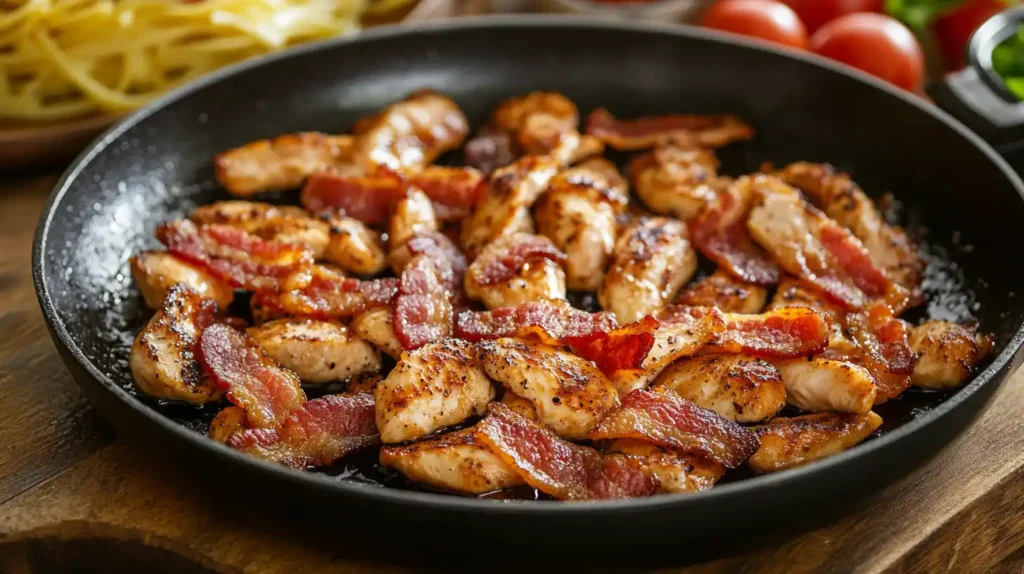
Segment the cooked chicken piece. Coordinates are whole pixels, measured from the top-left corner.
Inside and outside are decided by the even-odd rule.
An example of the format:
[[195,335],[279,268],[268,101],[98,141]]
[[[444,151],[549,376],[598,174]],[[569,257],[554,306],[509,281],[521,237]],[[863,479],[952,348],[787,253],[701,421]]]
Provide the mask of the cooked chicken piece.
[[695,217],[716,192],[709,183],[717,177],[718,161],[713,151],[699,148],[690,148],[670,144],[659,146],[652,151],[635,158],[630,165],[636,194],[652,212],[677,218],[686,221]]
[[711,336],[706,324],[699,322],[691,323],[663,324],[654,331],[654,342],[639,370],[618,370],[611,377],[611,381],[622,397],[633,390],[645,388],[651,383],[668,367],[680,358],[693,356],[703,348]]
[[789,404],[804,411],[815,412],[835,411],[862,414],[869,412],[876,398],[876,387],[873,377],[865,368],[848,362],[815,357],[789,360],[774,360],[773,364],[777,367],[785,384]]
[[355,394],[363,392],[372,393],[375,388],[380,382],[384,380],[385,376],[379,373],[365,373],[351,378],[347,383],[345,389],[347,393]]
[[216,311],[216,304],[182,285],[175,285],[169,290],[161,307],[134,340],[130,353],[129,365],[134,382],[141,391],[153,398],[199,404],[218,401],[224,393],[210,382],[194,355],[194,347],[205,325],[211,322]]
[[449,339],[444,341],[428,344],[413,352],[404,353],[387,378],[376,386],[373,393],[376,401],[376,423],[383,442],[389,444],[416,440],[438,430],[461,422],[467,418],[485,413],[487,404],[495,398],[495,389],[479,365],[477,352],[473,345],[461,340]]
[[[432,202],[424,192],[417,189],[411,189],[404,198],[398,201],[390,219],[388,235],[388,247],[392,253],[417,234],[429,231],[440,231],[441,225],[435,213]],[[400,270],[396,269],[396,273],[400,273]]]
[[348,135],[332,136],[319,133],[298,133],[284,135],[268,140],[258,140],[220,154],[215,159],[217,180],[233,195],[245,198],[266,191],[295,188],[301,185],[304,179],[312,173],[332,167],[337,167],[350,163],[356,140]]
[[634,439],[616,439],[608,446],[608,451],[642,457],[644,470],[655,477],[659,484],[659,491],[670,493],[697,492],[711,488],[725,474],[725,467],[719,463],[708,460],[696,455],[672,452],[648,442]]
[[356,219],[345,217],[332,217],[327,220],[330,225],[330,240],[323,258],[346,270],[359,275],[375,275],[387,268],[387,257],[380,234]]
[[625,231],[615,246],[613,262],[598,293],[598,300],[604,309],[613,312],[620,323],[630,323],[661,309],[674,299],[677,293],[695,273],[697,264],[696,253],[687,239],[685,226],[678,220],[657,217],[653,218],[642,218]]
[[493,127],[501,131],[516,132],[520,130],[528,118],[533,115],[542,114],[556,118],[572,129],[576,129],[579,123],[579,115],[576,105],[569,99],[560,93],[552,92],[534,91],[524,96],[509,98],[501,102],[492,114],[491,121]]
[[685,288],[679,295],[675,304],[699,307],[718,307],[721,311],[729,313],[752,314],[760,313],[764,309],[767,299],[767,288],[762,286],[740,281],[724,270],[718,269],[711,275]]
[[464,278],[464,287],[467,295],[472,299],[480,301],[490,309],[513,306],[523,302],[566,298],[566,277],[560,263],[566,257],[546,237],[527,234],[515,234],[502,237],[486,246],[469,267]]
[[910,345],[917,357],[912,376],[912,384],[924,388],[941,389],[952,388],[960,385],[970,378],[979,362],[992,350],[992,337],[976,333],[975,329],[966,326],[939,320],[932,320],[912,329],[909,339]]
[[292,243],[307,246],[317,259],[322,259],[331,239],[331,227],[328,222],[311,217],[304,209],[288,206],[276,206],[265,203],[230,200],[199,207],[190,214],[190,219],[197,224],[224,224],[241,229],[260,238],[285,243]]
[[655,386],[667,388],[702,407],[710,409],[731,420],[742,423],[762,422],[776,415],[786,405],[786,389],[778,370],[766,361],[747,355],[706,355],[677,361],[662,372],[655,381]]
[[501,402],[517,413],[527,419],[535,422],[539,422],[539,416],[537,410],[532,401],[515,394],[510,391],[506,391],[503,396]]
[[481,494],[524,484],[519,474],[475,438],[476,429],[470,428],[403,446],[384,446],[380,452],[380,465],[399,471],[413,481],[448,490],[472,494]]
[[480,358],[484,370],[489,377],[502,384],[510,391],[532,402],[540,420],[562,438],[583,439],[607,411],[618,404],[618,395],[615,388],[592,363],[574,355],[549,346],[529,343],[514,339],[479,342]]
[[187,287],[203,298],[213,299],[220,307],[226,307],[233,301],[234,291],[230,286],[199,268],[185,262],[166,252],[146,251],[133,256],[130,260],[131,271],[137,285],[147,305],[154,309],[160,309],[171,287],[180,284]]
[[396,359],[400,358],[404,350],[403,346],[395,333],[393,322],[394,312],[391,307],[379,307],[367,310],[356,316],[350,323],[350,327],[362,339],[370,343],[383,352]]
[[221,443],[227,443],[228,439],[237,431],[246,428],[247,421],[245,410],[237,406],[230,406],[219,411],[210,424],[208,435],[212,439]]
[[799,162],[787,166],[777,173],[786,182],[802,189],[817,200],[827,215],[851,230],[854,235],[863,242],[875,264],[885,271],[896,282],[911,291],[918,288],[923,278],[924,264],[918,255],[917,248],[901,227],[888,224],[879,212],[875,204],[847,174],[835,172],[831,165]]
[[628,201],[624,184],[613,165],[605,165],[605,160],[590,160],[586,164],[560,173],[552,180],[549,190],[539,201],[535,213],[538,231],[547,237],[568,256],[566,271],[568,288],[572,290],[597,291],[603,282],[604,270],[608,267],[615,244],[617,227],[616,214],[624,209]]
[[469,132],[468,121],[456,103],[446,96],[430,91],[420,91],[388,107],[378,114],[358,122],[354,130],[358,138],[356,157],[369,173],[381,166],[394,170],[405,168],[421,168],[433,162],[443,153],[459,147]]
[[856,445],[865,439],[881,425],[883,419],[874,412],[864,414],[842,413],[821,413],[789,418],[777,418],[765,425],[756,428],[762,444],[748,462],[749,466],[757,473],[774,472],[791,468],[839,453]]
[[310,319],[280,319],[249,328],[247,332],[272,358],[282,366],[295,372],[303,383],[320,384],[341,381],[363,373],[380,371],[381,363],[378,351],[367,342],[357,337],[347,328],[337,323]]

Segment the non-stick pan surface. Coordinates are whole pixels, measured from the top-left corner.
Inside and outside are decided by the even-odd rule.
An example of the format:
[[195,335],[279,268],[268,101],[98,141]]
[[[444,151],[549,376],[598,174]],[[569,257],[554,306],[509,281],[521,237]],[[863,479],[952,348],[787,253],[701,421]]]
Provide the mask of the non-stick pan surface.
[[[651,556],[628,551],[643,547],[676,550],[675,556],[704,557],[761,539],[767,534],[826,517],[907,474],[954,438],[977,416],[999,385],[1018,364],[1024,306],[1021,270],[1014,253],[1024,242],[1022,183],[984,143],[939,111],[915,98],[819,60],[678,27],[635,27],[546,17],[472,20],[408,29],[385,29],[236,67],[168,96],[103,136],[73,164],[55,189],[35,236],[34,271],[40,302],[60,352],[82,389],[123,434],[178,453],[177,462],[232,478],[224,497],[259,496],[314,519],[388,535],[380,540],[500,541],[505,551],[572,552],[606,543],[621,557]],[[538,89],[564,91],[585,112],[602,105],[623,116],[671,112],[733,112],[758,128],[756,141],[727,149],[722,158],[727,172],[740,173],[757,169],[761,161],[827,161],[847,170],[872,194],[895,193],[903,205],[903,220],[927,225],[937,262],[929,279],[936,313],[961,317],[972,313],[997,339],[997,355],[974,381],[930,410],[905,409],[907,423],[848,452],[796,470],[725,484],[702,494],[598,503],[500,502],[386,488],[267,464],[205,439],[201,429],[182,426],[134,394],[127,370],[127,347],[148,315],[129,277],[128,257],[155,244],[152,235],[156,223],[182,215],[194,206],[226,197],[213,180],[213,154],[251,140],[299,130],[344,131],[360,118],[413,91],[430,87],[453,96],[477,125],[501,98]],[[964,288],[945,288],[962,276]]]

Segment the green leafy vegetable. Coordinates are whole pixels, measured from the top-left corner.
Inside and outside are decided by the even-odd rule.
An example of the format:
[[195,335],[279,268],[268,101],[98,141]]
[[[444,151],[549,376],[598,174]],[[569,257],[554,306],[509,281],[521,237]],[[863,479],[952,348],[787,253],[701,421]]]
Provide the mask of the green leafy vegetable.
[[1024,26],[1018,28],[1017,33],[1011,36],[998,45],[992,52],[992,67],[1002,77],[1007,88],[1019,99],[1024,100]]
[[900,20],[913,29],[920,30],[925,28],[933,21],[942,15],[960,7],[965,4],[967,0],[885,0],[885,9],[888,14]]

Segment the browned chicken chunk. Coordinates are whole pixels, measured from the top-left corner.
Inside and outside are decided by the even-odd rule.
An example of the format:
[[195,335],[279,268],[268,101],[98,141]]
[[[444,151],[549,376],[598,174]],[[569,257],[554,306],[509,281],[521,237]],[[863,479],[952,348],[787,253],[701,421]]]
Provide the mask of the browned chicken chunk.
[[380,350],[392,357],[398,359],[404,350],[403,346],[395,333],[393,321],[394,311],[389,307],[380,307],[370,309],[356,316],[350,324],[350,328],[354,330],[361,339],[370,343]]
[[864,414],[842,413],[821,413],[789,418],[778,418],[756,429],[762,443],[747,464],[757,473],[767,473],[788,469],[839,453],[860,443],[881,425],[882,419],[874,411]]
[[380,355],[376,349],[367,342],[357,337],[346,327],[337,323],[310,319],[280,319],[249,328],[247,333],[280,365],[296,373],[303,383],[320,384],[341,381],[360,374],[379,371],[381,367]]
[[380,464],[398,471],[407,476],[410,480],[442,489],[469,494],[482,494],[523,484],[521,477],[514,469],[505,463],[487,447],[475,439],[475,429],[469,428],[403,446],[384,446],[380,452]]
[[751,314],[759,313],[764,309],[767,299],[767,288],[738,280],[725,270],[718,269],[711,275],[685,288],[679,295],[675,304],[698,307],[718,307],[721,311],[730,313]]
[[924,388],[941,389],[959,386],[969,379],[978,363],[992,350],[992,338],[977,333],[975,329],[966,326],[939,320],[932,320],[912,329],[909,339],[910,345],[917,357],[911,379],[914,385]]
[[758,358],[744,355],[705,355],[675,362],[662,372],[655,381],[655,385],[670,389],[686,399],[714,411],[731,420],[743,423],[755,423],[767,420],[776,415],[786,404],[786,388],[777,369],[767,362]]
[[486,246],[469,267],[465,275],[464,286],[467,295],[472,299],[480,301],[490,309],[512,306],[524,302],[566,298],[566,277],[559,261],[564,257],[546,237],[527,234],[515,234],[503,237]]
[[707,460],[697,455],[673,452],[644,441],[632,439],[617,439],[607,448],[611,452],[616,452],[639,457],[643,460],[642,468],[657,480],[660,492],[673,493],[699,492],[710,488],[725,474],[725,467],[719,463]]
[[699,148],[690,148],[670,144],[659,146],[652,151],[637,157],[631,162],[630,166],[636,194],[653,213],[679,218],[684,221],[694,218],[715,194],[715,190],[709,185],[717,176],[718,161],[713,151]]
[[197,267],[187,263],[166,252],[146,251],[133,256],[130,261],[132,275],[147,305],[154,309],[159,309],[172,286],[177,285],[184,285],[203,298],[213,299],[221,307],[229,306],[234,296],[234,291],[229,285]]
[[272,139],[255,141],[220,154],[215,159],[217,180],[233,195],[244,198],[266,191],[295,188],[301,185],[305,178],[315,172],[350,163],[356,139],[349,135],[334,136],[318,133],[298,133],[280,136]]
[[494,387],[478,364],[477,352],[473,345],[457,339],[449,339],[441,342],[431,343],[415,351],[404,353],[387,378],[376,386],[373,393],[376,403],[376,423],[383,442],[388,444],[417,440],[436,431],[484,413],[488,403],[496,397]]
[[876,396],[876,386],[871,374],[865,368],[848,362],[815,357],[807,359],[777,360],[772,362],[778,369],[786,386],[789,405],[810,412],[821,412],[834,411],[864,414],[872,409]]

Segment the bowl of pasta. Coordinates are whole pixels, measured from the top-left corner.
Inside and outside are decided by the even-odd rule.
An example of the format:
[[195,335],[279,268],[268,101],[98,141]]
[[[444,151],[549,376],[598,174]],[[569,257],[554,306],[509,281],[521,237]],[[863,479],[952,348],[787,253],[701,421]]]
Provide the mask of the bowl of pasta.
[[452,15],[454,2],[445,0],[0,0],[0,169],[17,169],[68,160],[108,125],[168,91],[224,66],[301,44],[349,34],[367,26],[427,20]]

